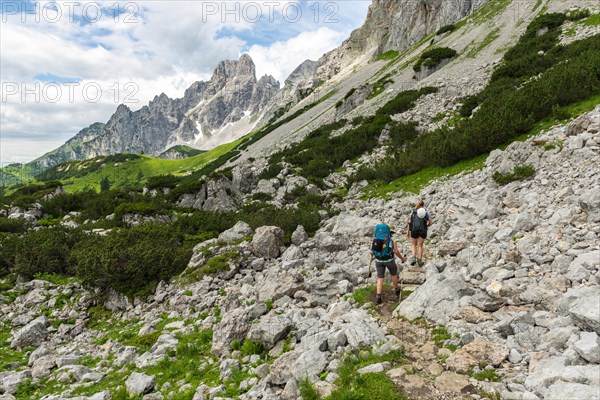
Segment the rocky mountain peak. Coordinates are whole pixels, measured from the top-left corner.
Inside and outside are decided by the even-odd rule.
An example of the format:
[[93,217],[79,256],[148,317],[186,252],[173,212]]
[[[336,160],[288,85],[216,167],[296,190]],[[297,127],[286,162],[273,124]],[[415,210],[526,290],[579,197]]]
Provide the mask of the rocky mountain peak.
[[426,35],[437,30],[441,27],[455,22],[469,15],[479,8],[486,4],[490,0],[459,0],[450,2],[442,0],[373,0],[364,23],[361,27],[352,32],[351,36],[338,48],[326,54],[319,59],[317,69],[312,81],[317,82],[326,80],[340,72],[345,67],[349,65],[359,57],[369,52],[376,56],[390,50],[402,51],[417,42]]
[[255,64],[249,55],[243,54],[237,61],[233,60],[225,60],[220,62],[215,70],[211,79],[211,82],[219,82],[226,81],[234,77],[247,77],[256,81],[256,77]]
[[45,167],[49,167],[71,159],[84,159],[97,156],[126,152],[151,154],[157,156],[173,146],[182,145],[205,150],[236,139],[252,130],[254,126],[249,123],[253,115],[260,115],[279,90],[279,82],[271,76],[264,76],[257,81],[255,64],[249,55],[243,53],[238,60],[222,60],[216,67],[210,80],[195,82],[185,92],[183,98],[171,99],[164,93],[155,96],[148,104],[137,111],[133,111],[125,104],[119,105],[114,113],[106,124],[92,126],[83,130],[65,145],[33,162]]

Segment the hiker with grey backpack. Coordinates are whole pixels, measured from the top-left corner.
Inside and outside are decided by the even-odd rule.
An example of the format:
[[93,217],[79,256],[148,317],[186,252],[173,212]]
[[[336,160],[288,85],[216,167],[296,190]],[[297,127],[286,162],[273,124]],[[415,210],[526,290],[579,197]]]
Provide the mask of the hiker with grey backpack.
[[403,263],[407,260],[399,251],[397,243],[393,239],[391,235],[395,233],[389,225],[385,224],[379,224],[375,227],[371,250],[372,256],[375,260],[377,275],[377,287],[376,304],[382,304],[382,291],[386,268],[389,270],[397,297],[401,296],[401,289],[398,284],[398,268],[395,261],[394,256],[398,256]]
[[424,242],[427,237],[427,232],[428,228],[432,223],[431,213],[424,206],[424,201],[420,200],[416,205],[415,209],[412,210],[408,226],[407,235],[410,238],[412,246],[412,255],[410,260],[410,264],[413,265],[417,264],[419,267],[423,267],[424,263],[423,258],[423,248]]

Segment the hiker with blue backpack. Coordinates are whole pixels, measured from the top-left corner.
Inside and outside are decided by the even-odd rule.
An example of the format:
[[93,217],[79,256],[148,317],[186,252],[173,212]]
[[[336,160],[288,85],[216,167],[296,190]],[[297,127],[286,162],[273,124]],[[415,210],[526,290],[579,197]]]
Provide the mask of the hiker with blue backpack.
[[401,295],[401,290],[398,284],[398,269],[395,262],[394,255],[398,256],[404,263],[407,258],[403,256],[398,249],[397,243],[393,239],[391,235],[395,233],[389,225],[385,224],[379,224],[375,227],[371,250],[376,263],[377,278],[377,295],[376,299],[377,304],[382,304],[382,294],[383,284],[386,268],[390,273],[397,297]]
[[423,255],[423,248],[424,242],[427,237],[427,232],[428,228],[432,223],[431,213],[424,206],[424,200],[419,200],[412,212],[410,217],[410,221],[408,225],[407,236],[410,237],[412,246],[412,254],[410,262],[411,266],[416,264],[420,267],[424,266]]

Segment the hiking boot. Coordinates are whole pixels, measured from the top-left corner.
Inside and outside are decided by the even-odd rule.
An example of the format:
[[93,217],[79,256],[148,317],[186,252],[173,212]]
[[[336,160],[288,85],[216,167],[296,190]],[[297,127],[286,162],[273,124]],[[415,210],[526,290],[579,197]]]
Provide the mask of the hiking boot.
[[416,256],[411,256],[410,261],[410,265],[414,266],[417,261]]
[[376,304],[378,305],[382,304],[382,298],[381,294],[377,294],[376,299]]
[[418,258],[417,263],[419,267],[423,267],[424,263],[425,262],[421,259],[419,259]]
[[398,298],[400,296],[401,292],[401,291],[400,287],[399,287],[395,289],[395,294]]

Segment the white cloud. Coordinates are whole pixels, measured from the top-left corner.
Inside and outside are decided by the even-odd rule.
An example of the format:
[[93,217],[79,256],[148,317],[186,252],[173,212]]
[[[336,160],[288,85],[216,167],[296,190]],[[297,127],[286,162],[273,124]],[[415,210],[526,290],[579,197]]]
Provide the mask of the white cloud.
[[[138,90],[134,97],[139,103],[127,103],[133,110],[138,109],[162,92],[173,98],[182,96],[185,89],[194,81],[208,79],[219,61],[226,59],[237,59],[242,52],[248,52],[257,64],[257,75],[272,74],[282,83],[292,70],[306,59],[316,59],[346,38],[352,28],[359,26],[366,13],[365,1],[350,1],[341,3],[336,15],[340,23],[326,24],[322,13],[317,21],[307,12],[303,20],[291,25],[280,13],[288,1],[279,1],[272,22],[268,21],[268,9],[261,0],[263,19],[257,23],[248,19],[252,17],[251,1],[240,2],[239,10],[246,10],[238,18],[219,9],[215,13],[211,6],[221,7],[224,2],[156,1],[136,3],[116,18],[110,9],[114,3],[103,3],[102,18],[92,23],[81,23],[81,16],[95,17],[95,6],[88,6],[86,15],[82,14],[84,5],[97,3],[81,2],[71,11],[79,19],[70,20],[68,1],[57,3],[61,13],[52,10],[51,2],[39,1],[37,10],[45,10],[37,15],[1,13],[0,31],[0,78],[3,92],[0,107],[0,162],[27,161],[59,146],[83,128],[97,121],[106,122],[127,93],[125,85],[132,82]],[[69,88],[62,86],[63,94],[57,102],[50,102],[46,95],[53,92],[35,77],[47,75],[78,79],[79,86],[74,87],[74,100],[69,99]],[[82,90],[86,84],[98,85],[102,90],[103,97],[95,104],[86,99]],[[40,92],[40,102],[31,94],[21,99],[22,88]],[[14,84],[18,88],[16,94],[8,95],[7,89],[14,90]],[[305,11],[312,3],[302,3]],[[114,99],[118,87],[119,97]]]
[[300,64],[308,59],[316,60],[326,52],[338,46],[346,36],[343,32],[337,32],[327,28],[321,28],[312,32],[304,32],[284,42],[276,42],[267,47],[255,45],[250,48],[248,53],[257,64],[257,76],[272,75],[282,84],[292,71]]

